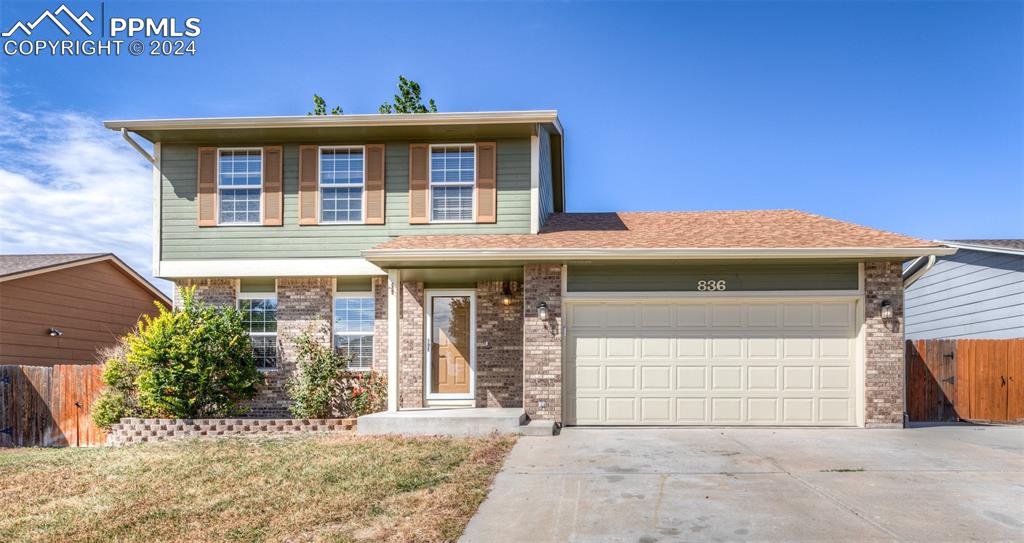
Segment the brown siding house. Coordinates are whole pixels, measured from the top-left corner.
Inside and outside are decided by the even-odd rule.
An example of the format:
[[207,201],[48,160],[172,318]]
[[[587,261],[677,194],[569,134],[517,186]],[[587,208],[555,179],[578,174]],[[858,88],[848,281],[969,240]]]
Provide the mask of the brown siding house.
[[143,314],[157,314],[156,303],[170,307],[170,301],[166,296],[113,254],[50,254],[46,255],[0,255],[0,364],[18,364],[48,366],[57,364],[96,363],[96,350],[114,344],[118,338],[134,327]]

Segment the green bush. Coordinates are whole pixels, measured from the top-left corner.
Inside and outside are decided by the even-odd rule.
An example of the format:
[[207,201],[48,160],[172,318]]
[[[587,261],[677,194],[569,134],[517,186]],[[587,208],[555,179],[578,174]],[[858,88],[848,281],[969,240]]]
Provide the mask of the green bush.
[[[287,389],[292,401],[290,412],[298,418],[321,418],[359,416],[386,409],[386,378],[377,372],[354,372],[346,369],[351,357],[339,352],[325,342],[316,340],[311,330],[307,330],[294,340],[297,362],[297,373],[288,380]],[[320,336],[328,336],[326,329]]]
[[290,377],[286,385],[287,391],[293,402],[289,408],[292,414],[299,418],[329,418],[339,411],[339,402],[342,392],[341,379],[346,370],[348,359],[325,343],[315,339],[311,331],[307,330],[293,340],[296,351],[296,359],[297,369],[296,374]]
[[98,426],[107,427],[122,416],[173,418],[223,417],[241,414],[240,402],[252,398],[263,377],[255,367],[250,339],[242,321],[242,314],[233,308],[216,308],[196,300],[193,288],[181,290],[182,308],[173,311],[162,308],[156,317],[146,316],[138,325],[138,329],[123,339],[122,355],[107,357],[102,379],[107,387],[94,408],[93,416]]

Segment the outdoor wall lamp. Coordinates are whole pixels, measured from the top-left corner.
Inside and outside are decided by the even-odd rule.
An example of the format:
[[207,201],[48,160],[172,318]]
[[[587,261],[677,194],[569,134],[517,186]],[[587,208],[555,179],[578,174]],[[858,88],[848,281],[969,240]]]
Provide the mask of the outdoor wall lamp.
[[62,336],[62,332],[58,329],[54,327],[50,327],[47,332],[49,336],[53,337],[57,337]]
[[892,302],[887,299],[881,301],[880,306],[880,316],[884,325],[889,329],[893,329],[895,321],[894,314],[894,308]]
[[539,320],[547,321],[548,317],[548,307],[546,302],[542,302],[538,303],[537,308],[536,307]]
[[512,302],[512,298],[513,294],[510,282],[503,282],[502,287],[502,304],[505,306],[510,306]]

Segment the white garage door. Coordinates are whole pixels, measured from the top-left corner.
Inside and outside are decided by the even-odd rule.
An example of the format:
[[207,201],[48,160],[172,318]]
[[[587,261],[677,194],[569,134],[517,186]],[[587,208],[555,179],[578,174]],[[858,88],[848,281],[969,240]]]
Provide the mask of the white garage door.
[[856,425],[856,392],[860,367],[855,328],[855,303],[849,300],[765,302],[737,300],[681,303],[616,302],[612,303],[573,302],[567,305],[566,402],[566,423],[584,425],[802,425],[843,426]]

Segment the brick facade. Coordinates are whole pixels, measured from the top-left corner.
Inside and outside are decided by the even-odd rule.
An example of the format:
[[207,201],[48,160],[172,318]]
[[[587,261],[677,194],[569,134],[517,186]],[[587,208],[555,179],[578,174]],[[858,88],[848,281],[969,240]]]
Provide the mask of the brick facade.
[[[562,333],[561,266],[556,264],[529,264],[524,267],[523,293],[524,301],[524,397],[523,401],[526,412],[533,419],[553,420],[560,423],[562,419]],[[543,301],[548,305],[548,320],[541,320],[537,315],[537,304]]]
[[374,316],[373,359],[372,366],[373,370],[386,375],[387,371],[387,335],[388,327],[387,323],[388,315],[388,277],[373,277],[372,282],[375,312]]
[[422,282],[403,282],[402,286],[399,349],[400,355],[398,385],[399,399],[398,404],[399,408],[415,408],[424,406],[423,388],[424,332],[424,286]]
[[223,307],[235,307],[237,295],[236,290],[236,280],[231,278],[207,278],[205,279],[184,279],[175,281],[173,304],[175,308],[181,307],[181,289],[194,286],[196,290],[195,295],[196,299],[203,301],[211,305]]
[[155,442],[179,439],[195,439],[234,436],[275,437],[314,432],[351,432],[355,427],[355,419],[158,419],[124,418],[118,423],[113,425],[107,435],[107,446],[120,446],[146,442]]
[[523,359],[523,303],[522,290],[517,283],[512,289],[511,304],[503,305],[503,286],[501,282],[480,282],[476,290],[476,380],[475,407],[522,407]]
[[[904,404],[904,387],[905,347],[903,331],[903,319],[904,297],[900,262],[866,262],[865,268],[865,424],[869,427],[901,427],[903,422]],[[894,322],[887,325],[880,316],[882,300],[889,300],[893,306]]]

